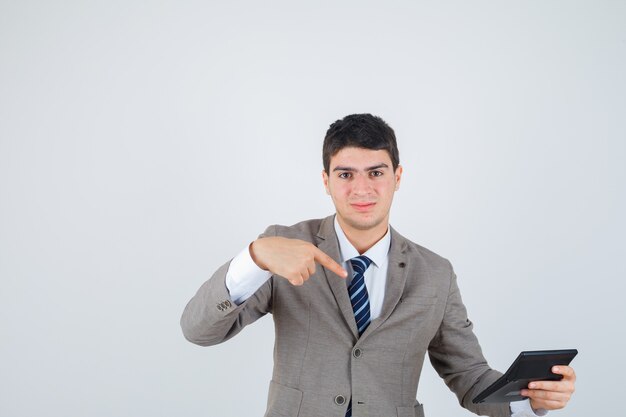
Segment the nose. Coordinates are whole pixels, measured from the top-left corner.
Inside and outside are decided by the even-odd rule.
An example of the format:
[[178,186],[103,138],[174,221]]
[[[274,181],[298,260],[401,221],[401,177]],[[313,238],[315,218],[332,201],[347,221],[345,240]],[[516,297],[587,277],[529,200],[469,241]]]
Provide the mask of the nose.
[[360,174],[356,175],[353,181],[353,185],[352,190],[353,194],[358,195],[368,195],[371,191],[371,186],[369,178],[367,175]]

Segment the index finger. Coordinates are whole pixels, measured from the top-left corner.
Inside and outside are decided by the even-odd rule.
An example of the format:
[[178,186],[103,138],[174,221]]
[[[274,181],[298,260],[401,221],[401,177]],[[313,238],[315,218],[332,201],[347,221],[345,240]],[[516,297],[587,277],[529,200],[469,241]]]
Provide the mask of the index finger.
[[347,271],[336,262],[328,255],[322,251],[318,248],[315,248],[315,253],[314,257],[315,261],[341,277],[346,278],[347,276]]

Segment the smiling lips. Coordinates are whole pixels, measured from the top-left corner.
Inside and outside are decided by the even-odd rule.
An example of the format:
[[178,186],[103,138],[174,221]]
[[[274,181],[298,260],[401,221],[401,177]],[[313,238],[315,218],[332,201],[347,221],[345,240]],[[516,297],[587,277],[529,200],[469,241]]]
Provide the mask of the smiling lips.
[[365,202],[363,203],[351,203],[351,206],[357,211],[364,212],[369,210],[374,207],[376,203],[372,202]]

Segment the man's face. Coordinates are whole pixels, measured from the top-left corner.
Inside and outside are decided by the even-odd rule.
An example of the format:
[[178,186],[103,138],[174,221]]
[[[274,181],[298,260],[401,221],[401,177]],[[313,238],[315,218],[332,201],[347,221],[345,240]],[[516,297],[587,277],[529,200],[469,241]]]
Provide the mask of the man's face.
[[339,222],[343,226],[363,231],[380,229],[385,231],[388,223],[390,209],[394,193],[399,187],[402,171],[400,165],[394,172],[390,156],[386,150],[375,150],[353,147],[345,147],[330,158],[329,172],[323,172],[324,185],[335,206]]

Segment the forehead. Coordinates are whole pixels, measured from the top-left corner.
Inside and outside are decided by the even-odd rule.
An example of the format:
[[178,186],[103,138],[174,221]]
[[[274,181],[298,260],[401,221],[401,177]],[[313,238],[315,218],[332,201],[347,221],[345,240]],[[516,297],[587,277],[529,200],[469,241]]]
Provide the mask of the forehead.
[[330,158],[330,170],[332,171],[334,167],[341,166],[341,167],[362,168],[370,167],[384,163],[390,167],[393,167],[389,153],[385,150],[374,150],[365,148],[353,147],[345,147],[340,150]]

